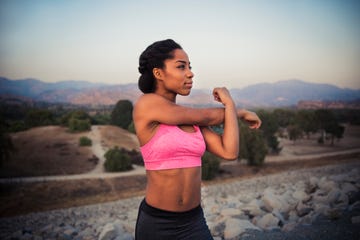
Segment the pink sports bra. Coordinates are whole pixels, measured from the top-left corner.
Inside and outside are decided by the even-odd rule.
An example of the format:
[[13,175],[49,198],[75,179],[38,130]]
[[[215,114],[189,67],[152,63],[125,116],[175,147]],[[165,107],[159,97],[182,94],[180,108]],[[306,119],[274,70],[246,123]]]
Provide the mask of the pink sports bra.
[[175,125],[159,124],[157,131],[153,137],[144,145],[140,149],[144,160],[145,168],[148,170],[158,170],[182,168],[194,167],[201,166],[201,157],[205,151],[206,146],[201,132],[199,126],[194,126],[195,132],[190,133],[184,131]]

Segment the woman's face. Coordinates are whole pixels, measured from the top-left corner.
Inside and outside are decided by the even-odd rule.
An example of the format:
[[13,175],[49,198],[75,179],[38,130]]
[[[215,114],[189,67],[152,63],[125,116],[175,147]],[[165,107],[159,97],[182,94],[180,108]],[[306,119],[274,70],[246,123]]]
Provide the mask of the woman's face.
[[192,83],[193,83],[192,79],[194,75],[191,69],[189,59],[185,51],[181,49],[177,49],[173,51],[174,59],[167,59],[164,63],[165,67],[161,71],[161,75],[158,79],[160,83],[157,87],[164,88],[163,90],[177,94],[183,95],[184,96],[189,95],[192,87]]

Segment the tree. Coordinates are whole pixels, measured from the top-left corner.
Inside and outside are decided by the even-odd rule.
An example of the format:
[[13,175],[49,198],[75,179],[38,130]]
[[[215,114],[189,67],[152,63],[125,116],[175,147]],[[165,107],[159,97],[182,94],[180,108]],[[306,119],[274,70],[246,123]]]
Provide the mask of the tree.
[[69,121],[69,128],[70,132],[78,132],[89,131],[91,128],[91,124],[89,119],[83,119],[85,120],[75,118],[71,118]]
[[249,129],[245,124],[241,123],[239,128],[240,132],[240,145],[239,158],[242,159],[247,159],[247,164],[250,165],[260,165],[264,162],[266,154],[267,154],[267,147],[266,142],[263,136],[261,131]]
[[25,118],[25,123],[27,127],[32,128],[30,127],[44,126],[53,124],[54,120],[54,117],[52,112],[48,110],[44,109],[31,109],[27,114]]
[[133,107],[132,103],[128,100],[119,100],[115,106],[111,114],[111,121],[110,119],[111,124],[118,126],[124,129],[127,129],[129,125],[132,121],[132,115]]
[[91,122],[91,118],[85,111],[81,110],[74,110],[76,111],[71,111],[66,114],[61,118],[60,123],[65,126],[69,127],[70,121],[71,119],[86,120],[88,119],[90,123]]
[[345,128],[342,126],[340,124],[336,118],[334,113],[330,110],[325,109],[321,109],[316,111],[315,112],[316,121],[319,127],[322,131],[322,134],[320,142],[324,142],[325,134],[326,133],[330,134],[331,136],[331,145],[335,144],[334,143],[334,138],[338,138],[338,139],[342,138],[344,131]]
[[287,129],[289,136],[290,140],[293,140],[294,142],[302,136],[302,132],[299,126],[297,125],[289,125],[287,128]]
[[277,153],[281,150],[279,147],[279,142],[276,137],[275,135],[277,132],[279,128],[275,115],[269,112],[264,110],[260,110],[257,114],[262,121],[262,127],[261,127],[264,138],[265,137],[267,145],[271,150],[273,152]]
[[275,109],[273,112],[273,114],[275,118],[278,125],[279,126],[283,128],[286,128],[290,123],[294,117],[295,114],[294,111],[286,109]]
[[202,180],[210,180],[214,178],[219,170],[220,164],[220,159],[216,156],[206,151],[202,157]]
[[308,138],[310,137],[310,133],[315,132],[316,132],[317,128],[317,124],[315,119],[315,115],[313,111],[305,110],[300,110],[295,114],[294,119],[294,125],[295,125],[307,135],[307,139]]
[[15,146],[14,146],[11,138],[7,131],[7,125],[4,120],[0,117],[0,165],[1,167],[3,163],[10,158],[10,155],[16,151]]

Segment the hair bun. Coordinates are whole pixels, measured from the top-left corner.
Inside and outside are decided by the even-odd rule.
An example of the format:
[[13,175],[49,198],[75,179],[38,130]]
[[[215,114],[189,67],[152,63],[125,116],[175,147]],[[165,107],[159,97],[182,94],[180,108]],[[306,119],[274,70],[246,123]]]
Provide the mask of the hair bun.
[[144,74],[146,70],[146,67],[142,66],[140,66],[139,65],[138,70],[140,74]]

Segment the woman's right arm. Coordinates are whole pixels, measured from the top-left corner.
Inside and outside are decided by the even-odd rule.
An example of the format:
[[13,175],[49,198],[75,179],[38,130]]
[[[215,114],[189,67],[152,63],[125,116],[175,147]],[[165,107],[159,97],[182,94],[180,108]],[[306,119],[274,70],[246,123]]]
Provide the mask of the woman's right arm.
[[172,125],[193,125],[206,126],[217,125],[223,123],[225,113],[224,108],[193,108],[181,106],[174,103],[162,97],[155,94],[145,94],[139,98],[135,105],[134,109],[133,116],[135,122],[144,121],[149,124],[156,122]]

